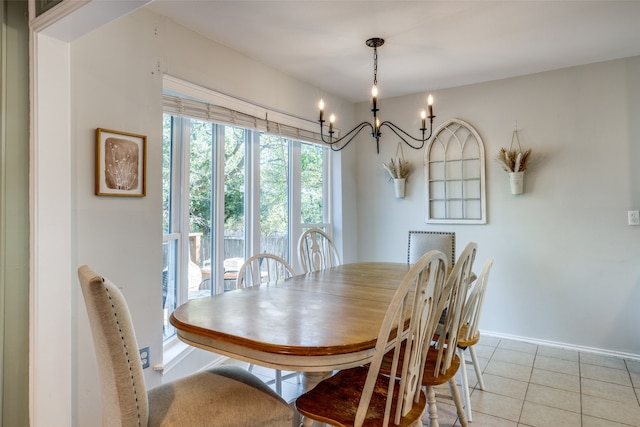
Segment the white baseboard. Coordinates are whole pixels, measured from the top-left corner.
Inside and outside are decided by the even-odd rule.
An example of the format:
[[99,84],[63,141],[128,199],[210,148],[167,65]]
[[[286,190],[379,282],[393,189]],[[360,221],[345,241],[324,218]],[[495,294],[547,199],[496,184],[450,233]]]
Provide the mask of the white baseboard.
[[481,330],[481,334],[484,335],[499,338],[507,339],[552,347],[600,355],[603,356],[613,357],[640,361],[640,354],[636,354],[589,347],[538,339],[489,331]]

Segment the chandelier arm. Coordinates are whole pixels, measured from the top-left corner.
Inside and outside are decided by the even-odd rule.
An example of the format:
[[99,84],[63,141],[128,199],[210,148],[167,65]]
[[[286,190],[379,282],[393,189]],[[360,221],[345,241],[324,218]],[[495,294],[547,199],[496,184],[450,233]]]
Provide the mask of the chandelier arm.
[[[329,145],[333,151],[340,151],[348,145],[361,131],[367,127],[371,128],[373,131],[373,126],[368,122],[362,122],[344,135],[340,138],[333,140],[330,135],[329,140],[325,140],[325,137],[322,131],[322,122],[320,125],[320,134],[322,142]],[[338,148],[335,148],[335,146],[345,140],[346,138],[346,142]]]
[[[433,121],[435,117],[433,113],[433,98],[431,94],[427,97],[428,115],[424,109],[421,113],[421,128],[418,129],[422,134],[421,138],[414,137],[393,123],[388,121],[381,122],[380,124],[376,113],[381,110],[377,109],[378,92],[377,85],[378,61],[377,48],[383,45],[385,41],[381,38],[370,38],[364,43],[369,47],[373,48],[373,65],[372,109],[373,117],[373,122],[362,122],[347,133],[343,137],[333,140],[333,124],[336,117],[332,114],[329,121],[328,142],[323,135],[324,115],[324,101],[321,99],[318,105],[319,109],[320,136],[322,141],[330,146],[333,151],[339,151],[346,147],[365,127],[371,128],[371,135],[376,141],[376,148],[378,155],[381,135],[380,131],[382,127],[386,126],[411,148],[418,150],[424,148],[425,142],[432,138],[433,126]],[[426,134],[426,120],[428,117],[430,124],[428,137]],[[420,143],[414,145],[410,140]]]
[[[414,149],[421,149],[424,147],[424,143],[430,139],[432,135],[433,127],[431,122],[431,124],[428,136],[424,137],[424,128],[423,131],[423,138],[416,138],[409,134],[398,126],[393,123],[389,121],[385,121],[380,124],[378,128],[380,129],[385,126],[392,130],[398,137],[410,147]],[[406,139],[404,136],[420,143],[420,145],[414,145]]]

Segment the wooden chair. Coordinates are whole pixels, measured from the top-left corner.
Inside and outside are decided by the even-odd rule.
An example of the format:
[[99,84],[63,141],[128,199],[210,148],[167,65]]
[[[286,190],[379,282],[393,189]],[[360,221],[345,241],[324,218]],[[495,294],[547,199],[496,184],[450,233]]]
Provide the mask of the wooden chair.
[[291,427],[294,413],[285,401],[260,380],[245,370],[232,366],[219,367],[198,373],[147,391],[133,325],[125,299],[120,291],[114,284],[98,275],[87,266],[78,268],[78,275],[87,310],[97,357],[102,393],[103,426],[183,426],[208,425],[241,427],[258,426]]
[[[421,419],[426,403],[426,396],[419,386],[424,367],[426,349],[435,331],[443,308],[441,295],[448,267],[445,255],[438,251],[430,251],[418,260],[405,276],[388,307],[378,333],[373,359],[368,367],[359,367],[343,370],[331,377],[320,382],[317,386],[296,399],[296,407],[302,415],[314,420],[338,426],[386,426],[391,424],[401,426],[421,426]],[[383,358],[390,347],[392,356],[391,375],[381,374],[380,369]],[[410,317],[408,329],[404,329],[408,313]]]
[[455,404],[460,423],[464,427],[468,426],[463,403],[455,380],[455,376],[460,366],[460,359],[456,354],[458,336],[461,325],[461,320],[472,273],[472,269],[478,245],[471,241],[463,251],[452,270],[447,279],[445,295],[448,299],[444,320],[438,328],[438,332],[434,339],[434,344],[430,347],[422,383],[427,389],[427,397],[429,408],[430,427],[438,427],[437,410],[435,395],[435,387],[443,384],[448,383],[452,398]]
[[479,321],[483,305],[489,274],[494,261],[491,257],[485,264],[478,278],[472,286],[465,303],[461,320],[461,326],[457,344],[459,356],[461,363],[462,382],[463,398],[468,421],[472,421],[472,415],[469,391],[469,383],[466,368],[466,362],[464,356],[464,350],[468,348],[474,368],[480,389],[485,390],[482,374],[476,354],[473,346],[478,343],[480,338]]
[[[273,254],[263,253],[248,258],[239,269],[236,282],[237,289],[255,286],[283,279],[295,275],[293,268],[282,258]],[[300,377],[298,372],[291,373],[283,376],[281,370],[275,369],[275,380],[267,381],[266,384],[275,384],[277,394],[282,395],[282,381],[294,377]],[[248,369],[252,373],[254,365],[250,364]]]
[[341,264],[341,260],[335,244],[329,235],[322,230],[315,228],[306,231],[301,235],[298,243],[299,249],[299,261],[302,267],[304,273],[312,272],[331,267],[336,266]]
[[[463,427],[467,426],[464,405],[455,381],[455,376],[460,366],[460,358],[456,355],[457,341],[461,323],[461,318],[470,280],[471,270],[475,257],[477,245],[472,242],[468,244],[449,274],[442,295],[443,300],[438,305],[443,308],[440,312],[439,324],[432,345],[428,347],[425,365],[421,383],[427,390],[427,398],[431,427],[438,427],[435,387],[443,384],[448,383],[460,422]],[[391,372],[392,356],[390,352],[383,359],[382,372]]]
[[407,263],[413,263],[429,250],[438,250],[444,253],[448,258],[449,263],[452,268],[455,263],[455,258],[456,254],[455,247],[455,232],[418,231],[408,231],[408,252]]
[[273,254],[264,253],[253,256],[246,260],[239,269],[236,281],[236,289],[250,287],[271,282],[293,276],[295,273],[292,267],[282,258]]

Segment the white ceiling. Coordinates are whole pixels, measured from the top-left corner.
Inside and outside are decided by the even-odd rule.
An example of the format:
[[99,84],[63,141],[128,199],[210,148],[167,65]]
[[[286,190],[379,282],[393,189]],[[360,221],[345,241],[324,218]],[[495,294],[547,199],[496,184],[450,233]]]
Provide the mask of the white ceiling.
[[365,39],[382,36],[387,42],[378,49],[378,84],[381,98],[424,92],[577,65],[640,55],[640,1],[524,1],[520,0],[502,1],[338,1],[293,0],[289,1],[257,0],[253,1],[231,0],[154,0],[147,7],[209,38],[294,77],[354,102],[369,100],[373,76],[373,50],[365,45]]

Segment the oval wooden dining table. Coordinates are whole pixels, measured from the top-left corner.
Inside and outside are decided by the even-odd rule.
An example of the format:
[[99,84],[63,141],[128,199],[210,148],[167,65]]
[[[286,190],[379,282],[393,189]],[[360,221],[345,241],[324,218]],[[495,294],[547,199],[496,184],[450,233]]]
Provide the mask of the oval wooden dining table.
[[170,322],[176,328],[179,339],[193,346],[259,365],[277,369],[303,372],[303,386],[307,391],[333,370],[339,370],[368,363],[372,357],[378,332],[388,306],[398,286],[411,267],[407,263],[364,262],[347,264],[263,285],[192,300],[180,306],[171,314]]

